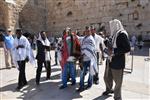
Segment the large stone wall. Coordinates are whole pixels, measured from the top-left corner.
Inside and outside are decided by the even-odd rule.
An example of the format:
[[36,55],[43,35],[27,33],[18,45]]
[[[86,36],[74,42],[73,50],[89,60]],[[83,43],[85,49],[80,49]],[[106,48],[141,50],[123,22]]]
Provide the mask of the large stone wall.
[[107,26],[106,27],[106,31],[109,32],[109,29],[108,22],[112,19],[116,18],[122,21],[123,24],[129,33],[131,34],[136,33],[134,34],[149,33],[150,31],[150,0],[9,0],[15,2],[14,4],[6,3],[7,0],[1,0],[0,3],[0,28],[4,28],[11,27],[14,29],[17,27],[21,27],[26,32],[36,33],[42,30],[46,30],[54,35],[59,34],[63,31],[63,29],[67,26],[71,27],[73,30],[78,29],[79,29],[83,30],[85,26],[92,24],[103,25]]
[[111,19],[117,18],[117,19],[121,20],[125,27],[128,31],[131,34],[135,33],[138,34],[148,32],[150,32],[150,1],[148,0],[47,0],[48,20],[47,19],[48,26],[49,24],[48,30],[54,33],[61,33],[63,29],[67,26],[69,26],[74,29],[78,29],[76,28],[83,30],[86,25],[88,25],[96,23],[103,23],[106,27],[107,32],[109,32],[108,23]]
[[0,1],[0,5],[3,5],[1,6],[0,7],[0,11],[2,11],[0,15],[0,29],[4,29],[11,28],[13,30],[14,30],[19,27],[23,29],[24,32],[36,33],[42,30],[44,30],[46,29],[45,12],[46,10],[44,4],[45,6],[44,0],[2,0],[4,1]]
[[0,1],[0,29],[3,30],[8,26],[8,8],[4,1]]
[[[42,30],[46,30],[46,23],[45,16],[46,18],[45,14],[46,10],[43,2],[38,2],[39,1],[45,1],[43,0],[31,0],[31,1],[26,3],[26,4],[23,8],[21,12],[19,14],[19,26],[24,29],[25,32],[36,33],[37,33]],[[37,1],[37,2],[33,2],[33,1]]]

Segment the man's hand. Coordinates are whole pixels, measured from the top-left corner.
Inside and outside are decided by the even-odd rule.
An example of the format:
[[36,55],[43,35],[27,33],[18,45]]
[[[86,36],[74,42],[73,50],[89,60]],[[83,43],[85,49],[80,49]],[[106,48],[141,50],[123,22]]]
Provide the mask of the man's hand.
[[24,45],[18,45],[16,48],[16,49],[23,48],[24,48]]
[[104,54],[102,54],[102,59],[104,62],[105,59]]
[[26,63],[27,62],[29,61],[29,57],[27,56],[25,59]]
[[50,51],[51,47],[50,49],[50,46],[45,46],[46,51]]
[[108,55],[111,56],[112,54],[112,48],[108,48]]
[[4,50],[6,54],[8,51],[5,47]]

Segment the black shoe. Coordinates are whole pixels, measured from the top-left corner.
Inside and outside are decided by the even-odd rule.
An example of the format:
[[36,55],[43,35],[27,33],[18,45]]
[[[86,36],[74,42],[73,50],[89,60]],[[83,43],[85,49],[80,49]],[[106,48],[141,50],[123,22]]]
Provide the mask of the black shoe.
[[84,88],[87,89],[91,88],[92,85],[88,85]]
[[36,85],[39,86],[40,85],[39,82],[36,82]]
[[98,80],[93,83],[97,85],[99,84],[99,80]]
[[93,83],[97,85],[98,83],[99,85],[99,76],[97,72],[93,77]]
[[63,89],[67,87],[67,86],[62,85],[58,88],[61,89]]
[[13,64],[12,68],[16,68]]
[[29,85],[28,84],[26,81],[23,86]]
[[116,98],[113,99],[115,100],[122,100],[122,98],[120,97]]
[[16,91],[19,91],[22,87],[23,86],[18,86],[16,89]]
[[52,65],[55,66],[59,64],[57,64]]
[[46,78],[46,80],[50,80],[50,78]]
[[112,90],[108,90],[104,92],[103,91],[102,95],[107,95],[110,94],[115,92]]
[[84,91],[84,88],[81,88],[80,86],[80,88],[76,90],[76,92],[80,92]]
[[6,69],[11,69],[11,67],[6,67]]
[[76,83],[77,82],[72,82],[71,86],[74,86]]

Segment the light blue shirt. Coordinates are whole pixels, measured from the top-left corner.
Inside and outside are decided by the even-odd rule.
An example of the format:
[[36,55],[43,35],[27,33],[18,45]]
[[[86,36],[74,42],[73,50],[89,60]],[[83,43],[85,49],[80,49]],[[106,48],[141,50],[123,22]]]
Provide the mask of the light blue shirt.
[[6,35],[4,36],[4,40],[6,47],[6,49],[12,49],[14,41],[14,39],[12,35]]

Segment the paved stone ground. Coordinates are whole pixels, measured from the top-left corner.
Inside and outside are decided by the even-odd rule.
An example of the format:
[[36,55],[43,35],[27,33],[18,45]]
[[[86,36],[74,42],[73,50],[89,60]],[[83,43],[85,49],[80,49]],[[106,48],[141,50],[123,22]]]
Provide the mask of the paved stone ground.
[[[18,74],[18,70],[15,68],[9,69],[5,69],[4,58],[3,50],[4,49],[0,48],[0,94],[1,100],[14,100],[18,99],[29,100],[76,100],[113,100],[113,95],[105,96],[101,96],[102,93],[105,89],[105,87],[103,79],[103,75],[105,67],[104,64],[100,66],[100,84],[98,85],[93,85],[93,87],[80,93],[76,93],[75,89],[79,87],[79,85],[74,86],[68,85],[68,87],[67,88],[63,90],[59,90],[59,87],[61,83],[60,76],[60,66],[52,66],[52,74],[51,80],[45,81],[45,77],[46,75],[44,67],[43,69],[41,79],[41,85],[37,87],[35,84],[35,79],[36,67],[29,64],[26,65],[26,74],[28,82],[28,85],[22,89],[21,90],[20,92],[14,91],[17,86]],[[149,56],[149,52],[147,47],[146,47],[142,49],[144,50],[136,50],[133,57],[134,59],[134,66],[133,71],[131,74],[127,73],[124,74],[123,88],[122,89],[123,100],[149,100],[150,98],[150,77],[149,73],[150,69],[150,61],[146,61]],[[127,67],[131,67],[131,57],[129,54],[127,57]],[[54,64],[54,51],[51,52],[52,56],[52,65]],[[77,70],[77,75],[78,73],[77,79],[77,83],[79,83],[79,70]],[[79,69],[78,66],[77,69]]]

